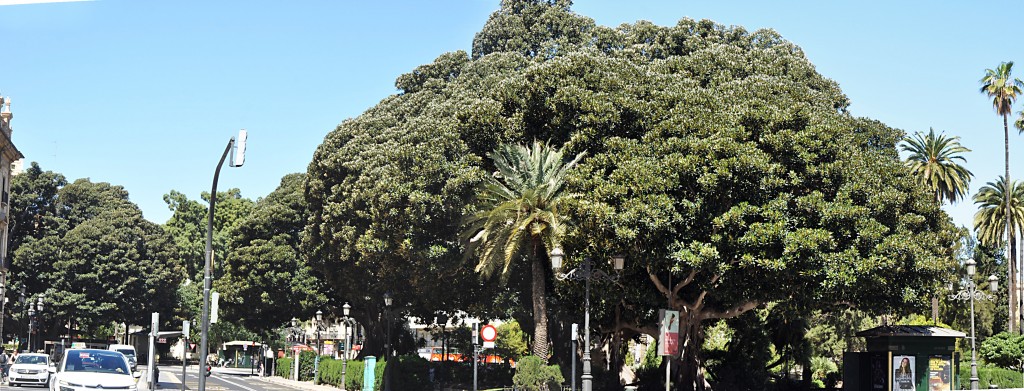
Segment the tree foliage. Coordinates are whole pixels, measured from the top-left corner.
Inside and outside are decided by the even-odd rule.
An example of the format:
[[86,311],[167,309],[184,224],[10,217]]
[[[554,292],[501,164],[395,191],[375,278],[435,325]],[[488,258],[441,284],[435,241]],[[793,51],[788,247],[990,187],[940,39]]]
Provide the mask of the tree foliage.
[[970,179],[974,175],[962,165],[967,160],[960,154],[971,151],[959,143],[959,137],[948,137],[943,134],[936,135],[933,129],[929,129],[929,134],[916,133],[913,138],[906,138],[901,145],[902,150],[910,153],[905,163],[924,185],[932,189],[937,200],[942,201],[956,202],[964,197],[968,191]]
[[135,324],[145,324],[151,312],[171,313],[176,304],[175,289],[182,276],[179,258],[168,234],[159,226],[144,219],[138,207],[129,200],[128,194],[122,187],[80,179],[68,185],[60,174],[42,171],[36,163],[23,175],[15,176],[12,182],[13,198],[12,209],[19,211],[16,225],[25,229],[11,250],[17,263],[17,278],[26,289],[26,295],[45,294],[45,313],[41,315],[53,326],[48,329],[52,333],[63,332],[70,319],[76,329],[86,333],[100,330],[111,322]]
[[[567,179],[566,191],[579,194],[567,207],[570,225],[563,243],[570,269],[587,257],[602,260],[616,252],[628,256],[621,287],[603,285],[592,297],[595,332],[598,336],[655,334],[657,308],[678,309],[685,315],[681,346],[700,346],[705,321],[735,317],[769,303],[782,303],[805,316],[838,305],[856,307],[868,313],[905,313],[915,308],[955,266],[952,255],[960,237],[927,188],[919,184],[898,158],[896,146],[904,134],[879,122],[849,114],[849,102],[836,83],[817,73],[800,48],[769,30],[754,31],[685,19],[668,28],[641,21],[608,29],[570,11],[567,1],[505,0],[476,37],[472,55],[454,51],[397,79],[399,92],[329,133],[310,165],[306,194],[311,213],[305,243],[332,283],[365,293],[403,286],[410,291],[436,292],[421,279],[452,281],[449,261],[461,251],[452,224],[464,211],[484,173],[494,171],[483,157],[499,145],[546,140],[571,155],[588,152]],[[551,300],[565,317],[582,317],[582,283],[555,282]],[[685,349],[677,382],[684,388],[702,388],[700,349]],[[424,263],[428,248],[444,255]]]
[[217,281],[216,288],[221,294],[224,318],[240,322],[247,327],[269,336],[271,331],[309,309],[318,308],[324,301],[322,292],[327,288],[320,283],[320,279],[313,274],[299,249],[301,241],[300,235],[308,218],[302,189],[304,174],[291,174],[282,178],[280,186],[273,192],[257,202],[249,215],[243,217],[232,229],[228,247],[232,249],[226,260],[223,278]]

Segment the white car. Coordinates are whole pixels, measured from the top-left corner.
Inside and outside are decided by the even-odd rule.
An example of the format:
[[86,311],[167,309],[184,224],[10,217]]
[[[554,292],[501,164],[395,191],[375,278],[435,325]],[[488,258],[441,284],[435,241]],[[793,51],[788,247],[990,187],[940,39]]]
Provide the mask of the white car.
[[132,372],[127,358],[124,354],[115,351],[91,349],[67,349],[61,361],[48,369],[51,374],[50,391],[93,391],[97,389],[136,391],[138,378],[142,375],[138,372]]
[[48,371],[49,361],[48,356],[44,354],[28,353],[21,353],[16,359],[8,371],[8,384],[12,386],[31,384],[42,385],[48,385],[49,375]]

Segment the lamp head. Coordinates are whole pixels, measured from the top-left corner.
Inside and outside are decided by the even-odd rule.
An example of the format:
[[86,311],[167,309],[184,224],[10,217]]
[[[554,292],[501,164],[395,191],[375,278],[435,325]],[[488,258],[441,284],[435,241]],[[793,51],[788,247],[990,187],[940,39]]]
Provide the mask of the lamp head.
[[297,325],[297,320],[294,316],[291,320],[291,325],[292,327],[296,327]]
[[384,302],[386,307],[391,307],[392,303],[393,303],[393,299],[389,292],[385,292],[383,296]]
[[975,275],[976,271],[976,263],[977,262],[972,259],[970,259],[966,261],[967,273],[970,277],[971,276]]
[[557,271],[561,269],[564,256],[564,253],[561,247],[555,247],[550,254],[550,258],[553,270]]
[[613,265],[614,270],[618,272],[618,271],[622,271],[624,268],[624,263],[625,259],[624,255],[621,254],[617,254],[612,257]]
[[315,315],[317,322],[323,321],[322,320],[323,313],[322,310],[318,310]]
[[347,301],[343,306],[343,315],[347,318],[350,314],[351,307]]
[[998,278],[994,275],[990,275],[988,279],[990,291],[994,293],[998,291]]

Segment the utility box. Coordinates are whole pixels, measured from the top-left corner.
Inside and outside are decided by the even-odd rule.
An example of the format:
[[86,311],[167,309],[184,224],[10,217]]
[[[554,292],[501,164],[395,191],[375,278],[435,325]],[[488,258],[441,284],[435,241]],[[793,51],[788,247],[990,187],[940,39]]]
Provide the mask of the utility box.
[[967,336],[963,333],[955,330],[932,326],[891,325],[878,327],[858,332],[856,336],[866,338],[867,352],[844,352],[843,369],[843,390],[848,391],[934,391],[954,389],[959,358],[956,352],[956,345],[958,340]]

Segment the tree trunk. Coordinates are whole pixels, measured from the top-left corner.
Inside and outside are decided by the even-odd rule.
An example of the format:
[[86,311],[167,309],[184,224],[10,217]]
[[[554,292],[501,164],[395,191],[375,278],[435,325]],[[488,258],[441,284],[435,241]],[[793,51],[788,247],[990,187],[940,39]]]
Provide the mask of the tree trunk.
[[543,261],[543,257],[537,256],[533,256],[532,265],[532,284],[533,318],[535,326],[532,345],[532,354],[547,361],[549,352],[548,333],[548,319],[546,301],[546,281],[545,276],[546,269]]
[[1003,114],[1004,130],[1005,183],[1004,195],[1005,197],[1004,211],[1006,222],[1006,242],[1009,256],[1008,263],[1008,274],[1009,304],[1008,302],[1009,311],[1008,328],[1011,333],[1016,333],[1018,329],[1017,324],[1017,319],[1016,304],[1017,300],[1016,287],[1016,277],[1015,268],[1016,258],[1012,255],[1015,247],[1012,242],[1011,209],[1011,194],[1013,187],[1010,176],[1009,161],[1008,114]]
[[699,352],[703,343],[703,332],[700,318],[696,318],[692,311],[681,312],[680,334],[679,338],[681,355],[679,360],[672,360],[675,367],[675,383],[671,389],[678,390],[688,390],[703,391],[705,387],[704,368]]

